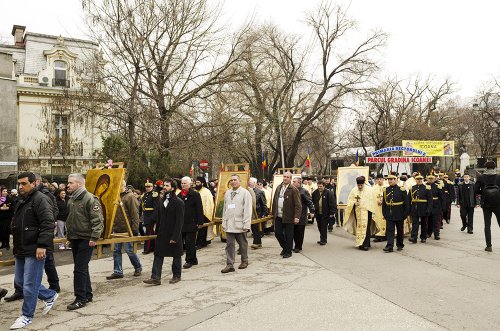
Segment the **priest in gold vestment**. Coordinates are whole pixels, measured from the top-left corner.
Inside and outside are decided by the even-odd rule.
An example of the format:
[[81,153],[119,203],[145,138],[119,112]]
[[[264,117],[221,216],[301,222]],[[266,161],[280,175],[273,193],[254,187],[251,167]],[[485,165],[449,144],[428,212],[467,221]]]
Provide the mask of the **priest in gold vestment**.
[[[206,179],[202,176],[196,177],[195,186],[196,191],[200,194],[202,202],[204,218],[205,223],[211,222],[213,218],[214,206],[214,198],[211,192],[207,187]],[[197,244],[198,248],[204,247],[211,243],[215,236],[215,226],[210,226],[202,228],[198,231]]]

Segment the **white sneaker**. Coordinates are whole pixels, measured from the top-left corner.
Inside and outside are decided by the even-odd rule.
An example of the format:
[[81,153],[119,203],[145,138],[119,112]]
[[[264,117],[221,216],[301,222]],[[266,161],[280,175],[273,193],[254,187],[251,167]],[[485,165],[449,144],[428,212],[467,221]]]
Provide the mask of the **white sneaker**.
[[52,308],[59,295],[56,293],[53,297],[45,301],[44,300],[45,306],[42,312],[42,315],[46,315]]
[[11,326],[10,328],[11,330],[24,328],[25,327],[32,323],[32,319],[23,315],[16,319],[16,321]]

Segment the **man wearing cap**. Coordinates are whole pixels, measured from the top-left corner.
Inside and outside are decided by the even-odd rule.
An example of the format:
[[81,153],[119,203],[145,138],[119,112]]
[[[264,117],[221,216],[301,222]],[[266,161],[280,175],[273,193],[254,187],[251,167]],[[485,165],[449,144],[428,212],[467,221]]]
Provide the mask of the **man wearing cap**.
[[[214,205],[214,201],[213,196],[209,189],[208,190],[206,179],[201,176],[197,176],[195,183],[195,189],[200,195],[202,201],[204,222],[205,223],[211,222],[213,217]],[[206,226],[208,227],[203,227],[198,230],[196,245],[198,249],[208,246],[211,242],[215,235],[213,230],[214,226]]]
[[395,231],[396,226],[397,228],[397,239],[396,243],[398,252],[404,248],[404,235],[403,222],[409,213],[409,208],[406,190],[398,185],[397,181],[397,177],[393,175],[388,175],[389,187],[384,188],[383,196],[382,211],[387,223],[387,245],[383,250],[387,253],[393,251]]
[[431,185],[424,185],[423,180],[423,176],[419,175],[415,175],[416,184],[411,188],[409,193],[412,223],[411,237],[410,237],[409,241],[415,244],[417,241],[419,226],[420,224],[421,232],[420,236],[422,244],[426,242],[427,237],[428,217],[431,215],[433,199],[432,198]]
[[375,242],[381,242],[387,240],[386,235],[386,225],[387,227],[386,221],[383,215],[382,209],[383,197],[383,193],[386,187],[383,174],[378,173],[376,176],[375,182],[372,188],[373,194],[373,198],[376,202],[374,216],[373,214],[373,219],[376,224],[379,231],[375,235]]
[[370,244],[370,237],[378,231],[376,225],[372,220],[376,202],[374,201],[371,187],[365,185],[366,180],[364,176],[356,177],[356,186],[350,192],[345,210],[344,227],[346,231],[354,235],[355,235],[355,246],[361,250],[368,251]]
[[[145,184],[145,193],[141,197],[141,203],[139,212],[142,216],[143,222],[146,228],[146,235],[153,235],[156,222],[156,215],[155,211],[156,201],[159,195],[157,191],[153,191],[153,183],[147,181]],[[154,251],[154,240],[147,240],[144,244],[143,254],[148,254]]]
[[448,180],[449,176],[448,175],[443,173],[441,177],[441,173],[440,175],[440,179],[442,180],[443,184],[443,190],[445,198],[446,207],[443,213],[443,218],[446,222],[448,224],[450,223],[451,213],[451,205],[455,200],[455,190],[452,182]]
[[439,188],[435,181],[436,176],[432,175],[427,175],[427,185],[431,186],[432,200],[433,200],[431,212],[428,219],[428,229],[427,227],[428,237],[430,237],[434,232],[434,240],[440,240],[440,236],[441,220],[442,214],[446,206],[445,203],[443,190]]
[[476,199],[475,188],[475,184],[471,182],[469,174],[465,171],[464,176],[464,181],[458,185],[457,193],[457,208],[460,208],[460,215],[462,222],[462,226],[461,231],[463,231],[467,228],[468,235],[473,233],[473,224],[474,208],[478,206]]

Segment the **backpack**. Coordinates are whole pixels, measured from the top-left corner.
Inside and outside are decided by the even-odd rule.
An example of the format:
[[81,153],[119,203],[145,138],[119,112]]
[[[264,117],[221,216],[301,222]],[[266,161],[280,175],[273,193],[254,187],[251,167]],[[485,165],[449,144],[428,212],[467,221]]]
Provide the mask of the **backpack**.
[[482,198],[485,206],[488,207],[496,207],[500,206],[500,190],[498,185],[494,184],[487,184],[482,191]]

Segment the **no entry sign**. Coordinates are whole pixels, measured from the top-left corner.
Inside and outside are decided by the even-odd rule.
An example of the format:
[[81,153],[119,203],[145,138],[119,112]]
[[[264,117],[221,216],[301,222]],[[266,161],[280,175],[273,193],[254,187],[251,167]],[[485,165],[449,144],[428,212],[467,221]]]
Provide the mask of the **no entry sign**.
[[208,161],[204,159],[201,159],[199,165],[200,169],[204,170],[204,171],[208,169],[209,165]]

